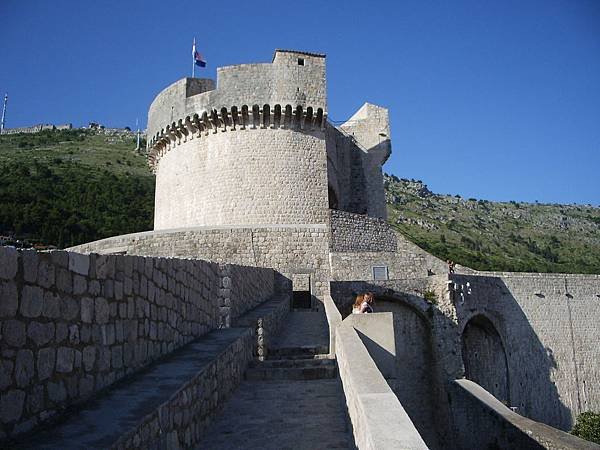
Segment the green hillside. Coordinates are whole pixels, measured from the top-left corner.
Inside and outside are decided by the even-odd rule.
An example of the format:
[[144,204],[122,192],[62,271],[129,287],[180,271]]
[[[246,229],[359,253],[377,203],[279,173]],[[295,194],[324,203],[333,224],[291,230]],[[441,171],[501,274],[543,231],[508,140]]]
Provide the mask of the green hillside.
[[[135,150],[135,137],[133,133],[114,133],[85,130],[70,130],[0,136],[0,236],[12,236],[30,243],[65,247],[106,237],[152,229],[154,189],[154,177],[147,167],[145,156]],[[442,259],[452,259],[461,264],[483,270],[529,271],[579,273],[600,273],[600,208],[578,205],[554,205],[511,202],[503,203],[434,194],[420,181],[402,180],[386,174],[385,183],[390,223],[413,242]]]
[[513,201],[507,203],[473,199],[463,199],[458,196],[433,194],[421,181],[399,179],[394,176],[385,175],[385,182],[389,221],[398,230],[422,248],[445,260],[450,259],[473,268],[483,270],[576,273],[600,273],[600,208],[590,206],[525,203]]
[[34,134],[0,135],[0,235],[25,239],[31,244],[43,244],[64,247],[119,234],[152,229],[154,178],[148,169],[144,156],[135,151],[135,136],[130,133],[117,133],[107,134],[86,130],[66,130],[62,131],[46,131]]

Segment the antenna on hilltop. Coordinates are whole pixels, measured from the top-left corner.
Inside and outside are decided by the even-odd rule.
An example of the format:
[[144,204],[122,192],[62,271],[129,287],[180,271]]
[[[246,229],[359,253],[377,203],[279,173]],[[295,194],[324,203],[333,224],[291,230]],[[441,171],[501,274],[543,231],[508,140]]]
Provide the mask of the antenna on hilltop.
[[4,97],[3,108],[2,112],[2,116],[0,124],[0,134],[3,133],[5,126],[5,119],[6,109],[8,98],[8,94],[6,93]]
[[140,149],[140,133],[139,124],[139,120],[140,119],[136,118],[137,140],[136,149],[138,152]]

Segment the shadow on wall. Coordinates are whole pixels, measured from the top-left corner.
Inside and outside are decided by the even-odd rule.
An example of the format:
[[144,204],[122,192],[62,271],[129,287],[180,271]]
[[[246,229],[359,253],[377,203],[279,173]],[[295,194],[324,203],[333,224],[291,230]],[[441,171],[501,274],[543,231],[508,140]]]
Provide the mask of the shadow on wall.
[[[436,400],[438,389],[434,387],[437,383],[435,371],[435,359],[432,352],[433,346],[431,311],[431,305],[418,295],[403,293],[394,293],[390,289],[364,282],[332,283],[332,295],[341,307],[342,313],[357,331],[360,338],[390,387],[402,405],[429,448],[434,449],[441,449],[446,427],[439,427],[436,408]],[[376,296],[375,307],[376,314],[350,315],[351,305],[356,295],[367,291],[374,292]]]
[[[448,383],[464,376],[479,384],[507,406],[515,407],[520,414],[563,430],[571,427],[571,413],[561,401],[552,379],[552,371],[556,369],[556,363],[543,346],[520,306],[500,279],[488,277],[485,285],[471,281],[472,293],[468,298],[451,293],[451,297],[435,306],[414,293],[414,287],[400,291],[364,282],[348,282],[332,283],[331,294],[343,315],[348,317],[355,295],[371,290],[376,296],[375,311],[393,313],[393,350],[395,361],[394,370],[390,371],[385,354],[390,355],[390,345],[381,345],[382,338],[373,337],[382,333],[353,323],[369,352],[426,442],[432,448],[438,448],[440,441],[447,447],[449,440],[455,440],[457,448],[468,448],[468,443],[462,441],[473,427],[454,418],[454,410],[462,400],[448,391]],[[465,282],[475,277],[463,276]],[[427,290],[424,284],[421,292]]]
[[[469,292],[457,295],[456,291],[451,293],[454,297],[462,345],[461,352],[465,370],[465,377],[477,383],[491,393],[499,400],[516,410],[521,415],[563,430],[569,430],[572,426],[572,415],[569,409],[561,400],[554,379],[559,370],[563,371],[559,376],[570,376],[568,364],[559,368],[552,352],[543,345],[523,310],[502,279],[493,277],[469,276],[453,276],[454,286],[465,286],[469,282]],[[560,322],[554,324],[554,333],[561,333]]]

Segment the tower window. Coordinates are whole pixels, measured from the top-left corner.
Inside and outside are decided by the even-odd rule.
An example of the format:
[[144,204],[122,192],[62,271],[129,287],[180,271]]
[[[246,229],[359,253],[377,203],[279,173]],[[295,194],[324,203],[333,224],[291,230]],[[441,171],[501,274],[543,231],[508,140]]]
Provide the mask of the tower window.
[[298,65],[300,66],[304,66],[305,64],[304,58],[298,58]]

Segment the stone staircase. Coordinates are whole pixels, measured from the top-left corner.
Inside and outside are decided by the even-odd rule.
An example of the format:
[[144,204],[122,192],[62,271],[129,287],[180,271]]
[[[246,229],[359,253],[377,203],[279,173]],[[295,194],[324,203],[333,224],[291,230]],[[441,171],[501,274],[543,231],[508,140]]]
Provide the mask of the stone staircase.
[[295,348],[283,348],[269,353],[268,358],[264,361],[255,361],[251,362],[245,374],[245,380],[305,380],[328,379],[336,378],[337,372],[335,359],[331,357],[325,352],[328,350],[321,347],[299,347]]
[[328,329],[323,313],[290,312],[280,334],[276,336],[263,361],[256,359],[250,363],[244,375],[245,379],[207,430],[204,438],[196,448],[206,450],[238,450],[259,448],[265,450],[285,450],[354,449],[355,445],[347,412],[344,393],[337,371],[336,362],[328,353]]

